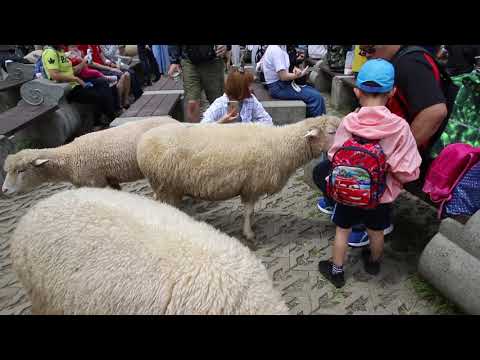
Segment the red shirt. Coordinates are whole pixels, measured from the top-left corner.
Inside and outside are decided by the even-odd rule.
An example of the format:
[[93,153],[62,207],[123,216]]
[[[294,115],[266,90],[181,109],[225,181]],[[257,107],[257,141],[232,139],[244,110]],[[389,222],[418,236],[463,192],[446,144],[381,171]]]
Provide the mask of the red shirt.
[[99,45],[77,45],[78,49],[82,52],[82,56],[86,56],[88,48],[92,49],[92,56],[93,62],[97,63],[101,65],[106,65],[102,60],[101,53],[102,55],[102,51]]

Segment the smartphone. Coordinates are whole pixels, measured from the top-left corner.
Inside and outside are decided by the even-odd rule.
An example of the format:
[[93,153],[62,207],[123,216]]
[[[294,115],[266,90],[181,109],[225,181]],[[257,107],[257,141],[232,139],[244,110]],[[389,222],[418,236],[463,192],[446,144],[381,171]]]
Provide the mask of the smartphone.
[[228,108],[227,106],[228,113],[229,113],[233,111],[238,114],[239,112],[239,102],[237,101],[228,101]]

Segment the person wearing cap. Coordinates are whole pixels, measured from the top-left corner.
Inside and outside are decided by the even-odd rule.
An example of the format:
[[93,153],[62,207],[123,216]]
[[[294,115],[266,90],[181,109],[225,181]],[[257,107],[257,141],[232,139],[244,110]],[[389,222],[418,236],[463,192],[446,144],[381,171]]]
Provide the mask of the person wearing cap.
[[[223,124],[237,122],[248,123],[255,122],[267,125],[273,125],[272,118],[266,111],[263,106],[254,95],[249,88],[254,80],[253,74],[245,71],[243,67],[232,67],[225,82],[225,93],[220,97],[215,100],[205,112],[201,121],[203,123],[214,123]],[[238,109],[229,109],[228,105],[230,101],[234,101],[238,102]]]
[[[368,60],[361,69],[358,75],[354,92],[362,107],[356,112],[352,112],[345,117],[337,130],[331,147],[328,152],[328,159],[322,168],[329,169],[331,160],[336,151],[340,149],[346,141],[354,136],[369,140],[378,140],[386,158],[387,172],[385,190],[376,208],[367,209],[336,203],[332,215],[332,221],[337,225],[332,254],[332,259],[319,262],[319,269],[322,274],[337,287],[342,287],[345,283],[343,268],[343,264],[347,249],[347,244],[353,225],[363,222],[365,224],[370,242],[370,249],[365,249],[363,256],[365,271],[370,274],[375,275],[379,273],[384,241],[384,230],[391,225],[391,204],[398,196],[402,189],[402,184],[415,180],[419,177],[421,160],[414,137],[407,122],[402,118],[394,114],[385,106],[389,98],[393,94],[395,73],[392,64],[383,59]],[[330,175],[328,171],[322,174],[316,174],[314,180],[322,191],[326,195],[326,177]],[[332,202],[330,198],[326,200]]]

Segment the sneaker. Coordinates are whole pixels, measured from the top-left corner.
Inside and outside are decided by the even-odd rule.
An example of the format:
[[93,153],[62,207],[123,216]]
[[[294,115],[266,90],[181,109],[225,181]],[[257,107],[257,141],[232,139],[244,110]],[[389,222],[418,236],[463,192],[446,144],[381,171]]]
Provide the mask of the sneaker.
[[377,275],[380,271],[380,260],[374,261],[371,260],[371,253],[370,249],[366,248],[362,250],[362,257],[364,265],[364,270],[369,274],[373,275]]
[[[356,231],[358,232],[362,231],[366,231],[366,227],[362,224],[352,225],[352,231]],[[388,235],[393,232],[394,228],[394,225],[392,224],[390,224],[388,228],[384,229],[384,234],[385,236]]]
[[342,272],[343,273],[332,274],[331,269],[332,269],[332,265],[331,261],[327,260],[323,261],[320,261],[318,267],[319,265],[319,270],[322,275],[333,284],[336,288],[340,288],[344,286],[345,284],[344,273]]
[[369,244],[369,240],[368,233],[365,231],[352,231],[349,236],[348,241],[348,245],[352,247],[363,247]]
[[384,235],[388,235],[393,232],[394,228],[393,222],[388,228],[384,229]]
[[320,197],[317,203],[317,208],[322,212],[326,214],[330,215],[333,213],[334,205],[333,205],[324,197]]

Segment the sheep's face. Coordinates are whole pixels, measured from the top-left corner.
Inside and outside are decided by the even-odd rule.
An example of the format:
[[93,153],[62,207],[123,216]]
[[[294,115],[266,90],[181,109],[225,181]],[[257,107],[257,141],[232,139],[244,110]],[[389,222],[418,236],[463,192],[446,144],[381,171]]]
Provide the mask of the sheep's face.
[[4,169],[6,173],[6,177],[2,187],[2,192],[7,195],[10,195],[16,193],[27,192],[46,181],[44,166],[48,161],[47,159],[41,159],[37,156],[32,157],[27,153],[21,154],[22,152],[8,156],[5,162]]
[[332,116],[322,116],[315,118],[306,120],[308,126],[308,130],[305,136],[308,140],[311,146],[314,159],[322,154],[321,153],[329,150],[333,143],[334,137],[337,129],[340,124],[341,120],[340,118]]

